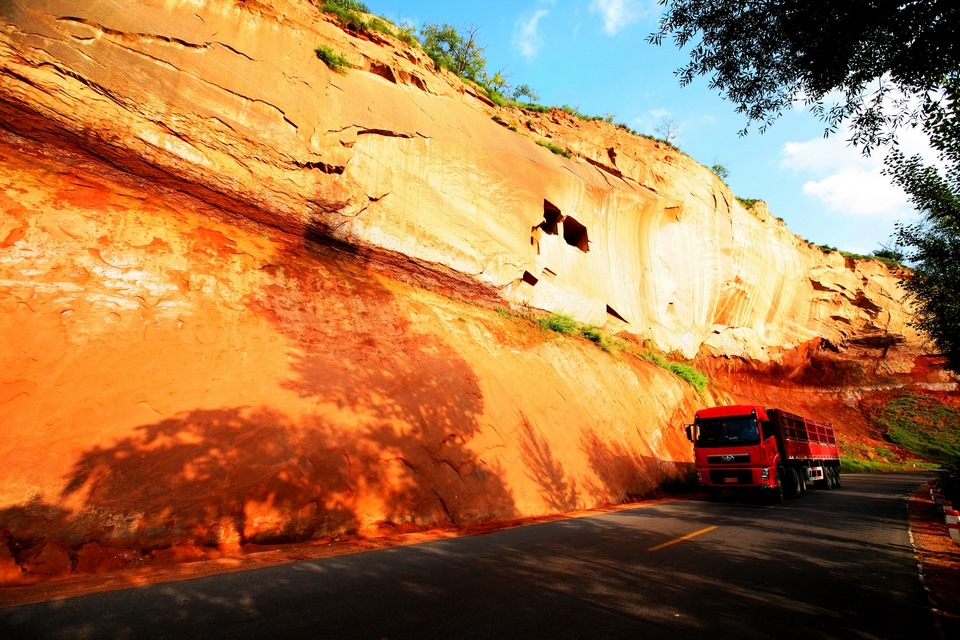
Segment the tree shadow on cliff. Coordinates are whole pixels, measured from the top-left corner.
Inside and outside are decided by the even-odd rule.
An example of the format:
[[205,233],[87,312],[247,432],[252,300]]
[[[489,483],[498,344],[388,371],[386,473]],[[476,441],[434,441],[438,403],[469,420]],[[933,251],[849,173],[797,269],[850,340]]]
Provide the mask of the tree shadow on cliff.
[[83,506],[67,526],[88,539],[117,544],[133,541],[142,546],[185,543],[237,545],[246,540],[283,541],[308,538],[356,528],[355,512],[349,502],[344,453],[334,445],[331,433],[319,420],[297,426],[281,414],[265,409],[198,410],[134,429],[134,434],[109,447],[96,447],[78,458],[62,498],[82,498]]
[[[604,442],[595,432],[587,432],[581,437],[580,450],[587,456],[588,464],[598,481],[585,490],[592,499],[611,504],[618,504],[650,497],[665,489],[684,490],[694,466],[690,463],[680,463],[642,455],[622,444],[615,442]],[[541,487],[540,495],[555,513],[562,513],[582,506],[576,484],[564,470],[562,461],[555,456],[547,441],[525,415],[521,414],[521,448],[529,477]]]
[[[257,314],[269,318],[277,330],[291,341],[290,362],[291,376],[283,386],[316,403],[318,413],[344,413],[356,420],[355,435],[366,447],[355,453],[365,459],[382,461],[378,477],[366,481],[393,487],[385,502],[391,519],[419,523],[462,523],[515,517],[514,501],[498,477],[500,471],[482,460],[467,445],[480,429],[478,421],[483,412],[483,400],[477,377],[463,358],[439,336],[440,318],[427,302],[418,302],[410,287],[386,280],[372,265],[370,254],[312,242],[293,250],[272,273],[272,282],[248,304]],[[405,286],[401,300],[390,287]]]
[[665,489],[683,491],[687,485],[693,468],[692,463],[676,462],[652,456],[645,456],[619,443],[602,441],[595,433],[584,435],[580,446],[587,456],[591,467],[604,486],[597,490],[611,497],[613,502],[628,502],[650,497]]
[[59,506],[48,504],[39,497],[34,497],[25,504],[0,509],[0,557],[2,557],[2,548],[5,536],[10,536],[14,539],[10,549],[14,553],[22,546],[27,546],[46,537],[50,529],[62,531],[71,520],[71,512]]
[[[287,339],[290,375],[281,382],[277,403],[266,402],[261,406],[196,409],[133,428],[130,435],[108,446],[96,446],[78,457],[59,500],[69,512],[58,511],[55,530],[62,540],[148,547],[181,543],[220,544],[300,540],[383,526],[387,531],[514,519],[517,510],[495,464],[488,464],[469,448],[483,410],[482,392],[467,362],[439,337],[435,317],[428,304],[397,300],[389,285],[354,256],[333,250],[290,248],[262,270],[263,288],[247,300],[247,307]],[[315,408],[295,417],[277,409],[291,390]]]
[[578,507],[578,494],[573,483],[568,477],[560,461],[554,455],[547,440],[540,434],[525,414],[521,414],[521,448],[528,475],[533,482],[540,487],[540,495],[553,512],[560,513],[573,510]]
[[283,414],[260,407],[193,411],[135,429],[134,434],[108,447],[95,447],[77,460],[62,499],[81,498],[84,508],[61,520],[61,533],[76,542],[92,540],[108,544],[148,547],[187,543],[236,546],[246,542],[288,542],[354,532],[367,524],[362,501],[377,495],[386,511],[380,525],[399,529],[450,524],[513,516],[512,502],[493,470],[487,471],[464,446],[464,441],[446,422],[399,429],[392,424],[356,425],[348,431],[318,416],[295,422]]

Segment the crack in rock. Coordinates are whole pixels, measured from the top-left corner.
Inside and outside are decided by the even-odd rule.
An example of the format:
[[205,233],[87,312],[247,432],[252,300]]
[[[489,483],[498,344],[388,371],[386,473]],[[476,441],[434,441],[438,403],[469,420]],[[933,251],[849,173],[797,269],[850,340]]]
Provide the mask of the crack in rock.
[[112,29],[105,26],[83,18],[68,16],[56,18],[56,21],[82,25],[118,39],[127,41],[146,42],[151,42],[157,40],[171,44],[178,45],[188,49],[205,50],[209,48],[209,43],[197,44],[188,42],[178,38],[158,34],[140,33],[129,33]]
[[392,131],[385,129],[375,129],[360,129],[357,131],[357,135],[380,135],[385,137],[408,138],[413,138],[414,135],[406,133]]
[[343,174],[345,170],[345,166],[341,165],[336,165],[319,161],[311,161],[305,162],[295,161],[295,165],[301,168],[316,169],[326,174]]

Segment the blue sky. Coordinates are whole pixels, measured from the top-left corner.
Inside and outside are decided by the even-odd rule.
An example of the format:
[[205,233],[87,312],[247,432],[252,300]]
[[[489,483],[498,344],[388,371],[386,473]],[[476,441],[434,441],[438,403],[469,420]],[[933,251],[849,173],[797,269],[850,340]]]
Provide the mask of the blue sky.
[[[731,104],[707,89],[707,80],[702,78],[681,89],[674,72],[687,58],[670,42],[658,47],[646,43],[646,36],[655,30],[661,9],[655,0],[490,0],[483,2],[432,2],[424,0],[364,0],[371,11],[396,23],[449,23],[462,31],[469,26],[477,26],[490,73],[502,70],[511,85],[527,84],[538,92],[541,105],[570,105],[589,115],[608,115],[642,133],[656,135],[657,125],[667,118],[675,122],[680,132],[673,143],[704,165],[722,164],[729,172],[727,182],[738,197],[765,199],[774,215],[783,218],[792,231],[812,242],[864,254],[891,243],[895,220],[911,221],[916,216],[903,193],[880,174],[882,155],[866,158],[846,144],[843,132],[824,140],[822,123],[804,109],[786,113],[763,135],[754,130],[744,137],[737,136],[746,121]],[[917,147],[907,140],[907,151]]]

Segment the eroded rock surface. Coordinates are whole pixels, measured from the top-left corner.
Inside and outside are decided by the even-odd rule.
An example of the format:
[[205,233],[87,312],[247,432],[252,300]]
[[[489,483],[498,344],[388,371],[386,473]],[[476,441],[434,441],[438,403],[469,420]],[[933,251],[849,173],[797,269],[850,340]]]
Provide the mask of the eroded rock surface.
[[352,251],[233,225],[167,202],[157,194],[85,172],[81,161],[67,166],[51,155],[22,155],[0,162],[3,201],[9,213],[0,235],[10,240],[0,263],[3,415],[0,527],[27,541],[55,537],[67,543],[146,547],[198,543],[236,552],[242,542],[301,539],[352,531],[503,520],[594,506],[649,492],[685,465],[686,449],[672,423],[691,411],[693,395],[684,381],[650,364],[617,359],[586,341],[572,342],[481,307],[446,298],[386,277]]
[[[354,37],[326,19],[311,3],[188,2],[137,2],[121,10],[114,3],[93,3],[80,9],[67,0],[12,1],[4,13],[2,118],[13,128],[42,139],[66,137],[121,167],[166,182],[224,209],[283,230],[337,238],[352,245],[378,247],[449,268],[498,288],[508,300],[570,314],[593,325],[626,322],[629,330],[690,358],[701,352],[769,359],[771,349],[789,348],[821,336],[836,344],[863,334],[886,332],[913,338],[894,278],[882,264],[828,255],[798,238],[760,206],[747,211],[707,169],[672,148],[602,123],[583,123],[560,111],[546,114],[499,111],[454,78],[434,72],[429,57],[387,36]],[[343,75],[332,73],[313,51],[321,43],[339,50],[357,67]],[[536,140],[555,141],[575,155],[569,160],[535,144]]]

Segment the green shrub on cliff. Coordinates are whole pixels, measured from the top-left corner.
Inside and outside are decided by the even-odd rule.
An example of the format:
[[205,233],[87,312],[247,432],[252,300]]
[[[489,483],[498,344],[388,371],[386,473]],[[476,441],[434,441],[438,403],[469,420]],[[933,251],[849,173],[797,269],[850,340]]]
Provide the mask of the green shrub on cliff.
[[327,0],[324,4],[324,10],[331,6],[334,7],[349,11],[353,11],[366,13],[370,13],[369,8],[363,2],[359,2],[355,0]]
[[593,325],[583,325],[568,315],[560,313],[554,313],[547,316],[535,318],[534,322],[543,329],[553,331],[565,335],[581,337],[592,342],[605,351],[610,352],[617,350],[622,351],[626,349],[625,343],[605,333]]
[[560,313],[554,313],[547,316],[536,318],[535,321],[541,328],[566,335],[575,335],[578,331],[578,323],[571,316]]
[[708,383],[707,377],[692,366],[683,363],[669,362],[667,369],[688,383],[701,393],[705,390]]
[[[628,350],[627,344],[620,340],[606,334],[593,325],[582,325],[570,316],[562,313],[555,313],[537,318],[533,321],[543,329],[567,335],[581,337],[592,342],[607,352]],[[690,384],[700,393],[704,392],[709,382],[708,378],[694,367],[687,364],[670,361],[657,354],[648,352],[639,355],[643,358],[676,375]]]
[[588,325],[579,327],[579,334],[584,338],[600,346],[603,341],[604,335],[598,328],[592,325]]
[[546,148],[555,154],[560,155],[567,158],[572,158],[571,154],[567,151],[556,145],[550,142],[541,140],[537,140],[536,143],[541,146]]
[[321,45],[315,49],[317,57],[325,63],[332,70],[339,73],[343,73],[348,69],[354,67],[346,58],[327,47]]
[[407,22],[401,22],[397,29],[396,36],[399,40],[412,47],[419,47],[420,44],[416,37],[416,32],[417,30],[415,26]]
[[709,168],[720,180],[725,182],[729,176],[729,171],[724,165],[719,163],[715,163]]
[[595,327],[590,326],[581,328],[581,336],[593,342],[603,350],[609,353],[616,351],[626,351],[628,347],[625,342],[617,338],[599,330]]
[[365,4],[351,0],[328,0],[322,5],[321,12],[334,16],[339,24],[345,29],[360,33],[367,30],[368,24],[360,13],[370,13]]
[[460,76],[476,81],[483,78],[486,65],[484,50],[479,41],[479,27],[469,25],[461,32],[451,25],[444,23],[440,25],[427,22],[420,28],[422,48],[433,60],[437,68],[445,68]]
[[367,28],[371,31],[376,31],[387,34],[392,36],[396,36],[396,34],[389,23],[378,17],[373,17],[367,24]]
[[681,363],[669,361],[657,354],[648,352],[641,355],[642,358],[651,362],[673,373],[693,386],[698,392],[702,393],[706,388],[709,382],[707,377],[693,366]]

